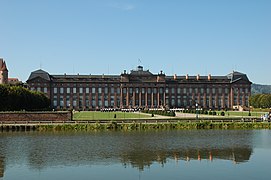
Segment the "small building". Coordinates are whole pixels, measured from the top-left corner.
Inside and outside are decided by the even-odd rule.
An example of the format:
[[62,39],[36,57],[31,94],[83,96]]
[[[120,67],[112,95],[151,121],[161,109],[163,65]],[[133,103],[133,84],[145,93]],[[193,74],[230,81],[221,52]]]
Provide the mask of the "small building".
[[249,97],[251,93],[251,83],[246,74],[234,71],[225,76],[213,76],[209,74],[208,76],[202,76],[198,75],[194,76],[185,75],[179,76],[175,74],[172,76],[167,76],[162,71],[156,74],[151,73],[149,70],[144,70],[142,66],[138,66],[136,70],[131,70],[129,74],[125,71],[119,75],[76,75],[58,74],[54,75],[40,69],[32,72],[27,81],[27,85],[31,90],[44,92],[51,100],[51,108],[57,109],[95,110],[105,108],[159,108],[163,107],[174,108],[195,108],[197,103],[198,108],[209,109],[232,109],[235,105],[248,107],[249,103]]

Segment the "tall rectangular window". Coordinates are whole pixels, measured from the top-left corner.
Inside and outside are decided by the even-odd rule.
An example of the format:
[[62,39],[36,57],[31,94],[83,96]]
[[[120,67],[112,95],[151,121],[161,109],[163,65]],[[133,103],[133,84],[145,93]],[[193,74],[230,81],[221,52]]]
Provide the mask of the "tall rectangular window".
[[81,86],[79,89],[79,93],[82,94],[83,92],[83,88]]
[[60,89],[60,94],[63,94],[64,92],[64,88],[62,86]]
[[105,87],[104,89],[104,93],[107,94],[108,94],[108,87]]
[[181,88],[179,86],[177,89],[177,93],[180,94],[181,92]]
[[212,88],[212,93],[215,94],[216,93],[216,89],[214,88]]
[[54,94],[57,94],[57,87],[54,87]]
[[86,88],[86,92],[88,95],[89,91],[89,88]]
[[47,93],[47,87],[44,87],[43,92],[46,93]]
[[160,88],[159,92],[162,94],[164,90],[162,89],[164,88]]
[[70,93],[70,88],[69,87],[66,89],[67,93]]
[[74,86],[73,91],[73,93],[76,93],[76,88]]
[[141,89],[142,93],[145,93],[145,88],[143,88]]

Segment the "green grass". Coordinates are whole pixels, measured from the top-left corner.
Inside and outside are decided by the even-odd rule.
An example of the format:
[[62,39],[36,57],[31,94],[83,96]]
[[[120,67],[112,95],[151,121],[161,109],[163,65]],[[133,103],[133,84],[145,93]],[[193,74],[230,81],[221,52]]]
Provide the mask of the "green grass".
[[[230,116],[230,117],[235,116],[243,117],[247,117],[249,116],[249,112],[247,111],[242,111],[244,112],[240,111],[224,111],[225,113],[225,117]],[[267,112],[254,112],[252,111],[250,112],[252,117],[259,117]],[[218,112],[216,113],[220,115],[222,111],[216,111]]]
[[[138,119],[143,118],[149,118],[152,116],[144,114],[136,112],[137,113],[119,112],[109,112],[91,111],[82,111],[80,112],[75,112],[73,116],[73,120],[106,120],[123,119],[130,119],[134,118]],[[114,117],[116,113],[116,118],[114,118]]]

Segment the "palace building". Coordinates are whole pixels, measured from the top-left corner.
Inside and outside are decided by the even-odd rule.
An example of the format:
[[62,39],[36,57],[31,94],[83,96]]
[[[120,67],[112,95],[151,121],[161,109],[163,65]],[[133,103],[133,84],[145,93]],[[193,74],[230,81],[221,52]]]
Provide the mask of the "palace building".
[[251,92],[251,83],[246,74],[234,71],[224,76],[213,76],[209,74],[208,76],[199,76],[201,75],[191,76],[187,75],[181,76],[176,75],[172,76],[165,75],[162,71],[157,74],[153,74],[148,70],[144,70],[142,66],[138,66],[136,70],[131,70],[130,73],[125,71],[119,75],[70,75],[66,74],[60,75],[53,75],[41,69],[31,73],[27,81],[28,86],[31,90],[44,92],[50,98],[52,108],[59,110],[75,109],[76,110],[95,110],[103,108],[158,108],[162,107],[173,108],[194,108],[196,107],[206,109],[231,109],[235,106],[249,107],[249,99]]

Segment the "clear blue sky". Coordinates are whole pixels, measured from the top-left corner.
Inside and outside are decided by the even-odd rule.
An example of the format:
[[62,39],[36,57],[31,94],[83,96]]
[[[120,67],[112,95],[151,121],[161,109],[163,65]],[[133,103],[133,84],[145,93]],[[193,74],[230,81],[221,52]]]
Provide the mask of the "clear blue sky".
[[53,74],[78,74],[120,74],[124,69],[129,70],[134,69],[138,64],[139,58],[143,67],[157,74],[161,69],[168,75],[186,75],[206,75],[210,73],[214,75],[225,75],[234,70],[246,73],[253,83],[271,84],[271,0],[128,0],[0,0],[0,56],[7,61],[10,77],[18,77],[21,81],[26,81],[31,71],[41,68]]

